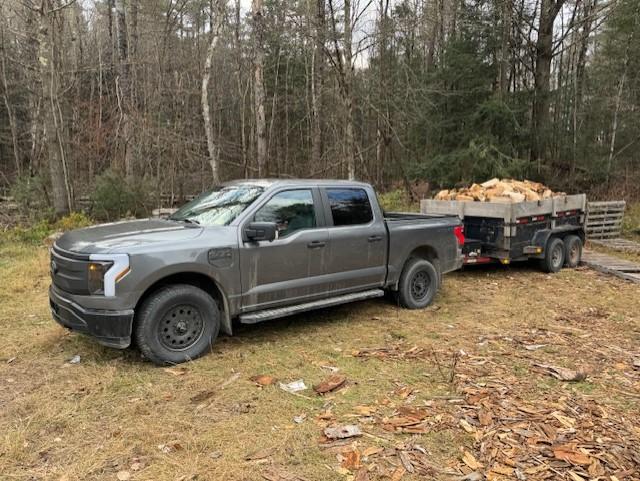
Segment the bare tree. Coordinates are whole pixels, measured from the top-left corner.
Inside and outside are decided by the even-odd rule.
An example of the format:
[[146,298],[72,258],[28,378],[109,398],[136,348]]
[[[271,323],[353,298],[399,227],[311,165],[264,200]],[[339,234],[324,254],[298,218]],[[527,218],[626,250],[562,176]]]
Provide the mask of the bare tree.
[[258,176],[266,175],[267,151],[266,120],[265,115],[264,61],[264,23],[263,0],[253,0],[252,5],[254,45],[254,100],[255,108],[256,140],[257,148],[256,152],[258,171]]
[[547,154],[547,131],[549,127],[551,65],[553,57],[553,29],[555,21],[563,5],[566,0],[541,0],[537,42],[536,43],[536,58],[534,78],[535,97],[533,105],[532,126],[533,137],[532,142],[532,160],[537,162],[539,172],[541,167],[542,161]]
[[52,201],[55,214],[61,216],[69,212],[72,204],[71,191],[65,156],[63,133],[63,129],[60,123],[58,97],[58,84],[56,66],[56,59],[54,55],[55,47],[53,40],[53,17],[56,12],[51,0],[42,0],[38,9],[39,22],[37,39],[38,45],[38,56],[41,84],[46,153],[48,158],[49,172],[51,183]]
[[314,166],[319,166],[322,158],[323,150],[323,134],[322,130],[324,112],[323,108],[325,65],[325,31],[326,27],[325,22],[325,0],[315,0],[315,17],[313,23],[314,27],[315,43],[313,48],[311,90],[312,118],[311,147],[311,164]]
[[[215,142],[211,119],[208,94],[213,58],[218,41],[222,20],[222,15],[223,7],[216,13],[216,17],[207,51],[202,80],[201,89],[201,103],[203,115],[204,125],[209,155],[209,162],[212,173],[213,181],[217,185],[220,181],[220,173],[219,150]],[[209,13],[213,16],[213,11]]]
[[116,40],[116,50],[118,61],[118,74],[116,78],[116,94],[118,98],[118,104],[121,116],[120,121],[122,132],[122,153],[124,161],[124,167],[125,175],[128,181],[133,181],[134,173],[133,154],[133,146],[131,140],[132,135],[131,114],[131,90],[130,67],[128,47],[127,28],[125,4],[124,0],[115,0]]

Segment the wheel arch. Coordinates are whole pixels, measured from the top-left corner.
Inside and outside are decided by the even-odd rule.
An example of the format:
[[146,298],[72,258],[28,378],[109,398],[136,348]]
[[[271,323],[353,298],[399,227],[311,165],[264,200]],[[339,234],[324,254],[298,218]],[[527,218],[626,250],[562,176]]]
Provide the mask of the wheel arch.
[[400,277],[408,262],[413,258],[417,258],[426,260],[432,263],[438,273],[439,283],[442,284],[442,273],[439,261],[440,258],[437,249],[430,245],[425,244],[416,247],[407,254],[397,275],[398,277],[390,289],[397,292],[399,284]]
[[[135,313],[139,312],[139,307],[148,297],[159,289],[165,286],[179,284],[185,284],[200,288],[214,299],[221,309],[221,331],[228,335],[232,335],[232,325],[229,313],[230,311],[227,299],[222,288],[214,279],[207,275],[200,272],[185,270],[168,274],[156,280],[146,287],[142,294],[136,302]],[[137,321],[134,315],[134,326]]]

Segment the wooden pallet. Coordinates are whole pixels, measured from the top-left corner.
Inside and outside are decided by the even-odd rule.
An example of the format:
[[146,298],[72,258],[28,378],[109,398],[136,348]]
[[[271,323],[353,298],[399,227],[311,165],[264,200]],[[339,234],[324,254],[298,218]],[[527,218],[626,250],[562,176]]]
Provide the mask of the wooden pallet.
[[584,250],[582,257],[582,264],[601,272],[615,276],[636,283],[640,283],[640,264],[639,264],[612,256],[591,251]]
[[609,248],[614,250],[626,252],[636,253],[640,253],[640,243],[631,240],[617,237],[619,238],[603,239],[589,239],[589,243],[592,244]]
[[585,231],[589,239],[604,239],[617,238],[620,236],[626,203],[623,201],[610,201],[606,202],[587,202],[587,213],[585,221]]

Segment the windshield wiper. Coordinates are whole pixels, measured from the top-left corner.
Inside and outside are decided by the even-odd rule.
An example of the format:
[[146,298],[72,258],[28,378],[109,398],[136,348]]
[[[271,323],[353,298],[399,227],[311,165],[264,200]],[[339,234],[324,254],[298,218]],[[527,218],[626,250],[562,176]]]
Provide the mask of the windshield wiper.
[[171,220],[175,222],[182,222],[190,224],[199,225],[200,225],[200,222],[198,220],[187,218],[176,219],[170,217],[169,220]]

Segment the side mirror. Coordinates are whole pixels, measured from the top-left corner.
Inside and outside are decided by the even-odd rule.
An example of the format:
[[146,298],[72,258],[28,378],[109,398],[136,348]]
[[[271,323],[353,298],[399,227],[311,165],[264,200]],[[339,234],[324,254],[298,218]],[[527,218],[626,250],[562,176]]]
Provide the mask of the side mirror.
[[244,228],[244,236],[245,240],[254,242],[261,241],[272,241],[276,238],[277,228],[276,223],[268,222],[251,222]]

